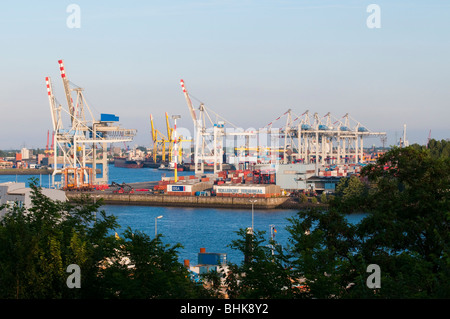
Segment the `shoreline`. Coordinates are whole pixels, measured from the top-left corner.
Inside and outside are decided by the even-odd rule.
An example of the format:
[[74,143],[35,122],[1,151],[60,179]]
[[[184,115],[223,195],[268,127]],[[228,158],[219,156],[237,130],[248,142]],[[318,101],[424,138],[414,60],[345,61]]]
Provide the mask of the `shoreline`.
[[0,175],[50,175],[54,172],[53,171],[52,169],[38,169],[34,168],[22,169],[13,168],[11,169],[7,168],[5,169],[0,169]]
[[[240,197],[227,197],[205,196],[179,196],[165,195],[143,194],[108,194],[96,192],[65,192],[69,201],[79,198],[86,195],[93,200],[102,200],[105,205],[144,206],[180,207],[216,208],[251,209],[252,205],[248,198]],[[271,198],[251,198],[257,201],[254,204],[254,209],[295,209],[299,210],[311,207],[328,207],[323,204],[300,203],[291,197],[273,197]]]

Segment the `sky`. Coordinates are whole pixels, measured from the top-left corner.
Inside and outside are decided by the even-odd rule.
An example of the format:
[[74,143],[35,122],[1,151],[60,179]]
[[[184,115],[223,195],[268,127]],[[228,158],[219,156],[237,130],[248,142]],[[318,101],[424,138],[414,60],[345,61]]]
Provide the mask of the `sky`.
[[[401,136],[406,123],[408,143],[425,144],[430,132],[434,139],[450,138],[450,3],[446,1],[350,1],[252,0],[90,1],[17,1],[3,2],[0,7],[1,60],[0,65],[0,149],[45,148],[51,118],[44,77],[51,76],[56,98],[64,105],[65,98],[57,60],[63,59],[69,80],[84,89],[84,94],[95,116],[101,113],[111,113],[119,116],[121,127],[138,129],[133,145],[152,146],[149,116],[153,115],[157,129],[165,131],[164,114],[180,114],[177,126],[193,132],[193,125],[180,84],[180,78],[184,81],[196,107],[201,102],[237,126],[245,129],[263,127],[291,108],[298,115],[307,110],[323,115],[330,111],[337,119],[347,113],[372,131],[387,132],[387,145],[393,145]],[[67,9],[72,3],[79,7],[79,24],[72,28],[73,11]],[[380,10],[376,20],[367,9],[370,4],[376,4]],[[380,144],[380,138],[371,138],[365,145]],[[368,20],[379,22],[376,28],[368,28]]]

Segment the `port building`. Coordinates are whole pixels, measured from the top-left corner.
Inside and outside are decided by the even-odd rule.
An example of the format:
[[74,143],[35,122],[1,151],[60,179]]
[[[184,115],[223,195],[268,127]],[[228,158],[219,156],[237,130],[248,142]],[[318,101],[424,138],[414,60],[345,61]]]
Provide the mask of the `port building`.
[[276,184],[283,189],[288,191],[299,190],[304,190],[309,188],[308,182],[308,178],[309,178],[315,175],[315,164],[305,164],[297,163],[295,164],[281,164],[276,166]]
[[[26,187],[25,183],[7,182],[4,183],[0,183],[0,206],[7,205],[7,207],[11,207],[15,204],[26,209],[32,208],[31,196],[32,188]],[[66,201],[67,199],[64,190],[42,188],[42,194],[48,197],[53,200]],[[7,212],[7,208],[3,208],[5,209],[0,210],[0,218]]]

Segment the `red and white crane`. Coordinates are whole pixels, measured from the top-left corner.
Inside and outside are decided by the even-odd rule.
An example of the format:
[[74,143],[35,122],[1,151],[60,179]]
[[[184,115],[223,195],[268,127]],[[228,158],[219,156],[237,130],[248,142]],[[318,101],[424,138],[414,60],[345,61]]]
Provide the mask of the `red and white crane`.
[[182,79],[181,78],[180,83],[181,87],[186,99],[190,113],[191,116],[194,123],[195,128],[196,127],[198,123],[196,114],[194,109],[190,98],[185,86],[184,80]]
[[[248,140],[250,136],[256,136],[257,132],[255,131],[244,131],[209,108],[207,109],[204,104],[200,102],[197,116],[188,92],[185,85],[184,80],[180,80],[181,87],[186,99],[191,116],[194,123],[195,134],[194,143],[194,164],[196,173],[204,173],[204,162],[212,162],[214,166],[214,173],[223,170],[224,138],[226,135],[241,136],[245,136]],[[237,129],[233,132],[228,131],[225,135],[225,123],[227,123]],[[207,119],[212,127],[208,128],[206,126]],[[215,116],[215,120],[212,119],[209,112]]]
[[[108,182],[107,147],[107,143],[132,141],[137,131],[133,129],[123,129],[117,124],[113,124],[119,120],[115,115],[109,114],[101,114],[100,120],[96,120],[91,111],[84,97],[82,88],[77,87],[71,88],[67,75],[63,60],[58,60],[59,68],[64,88],[64,92],[67,100],[67,109],[57,105],[53,91],[50,77],[45,77],[51,112],[53,131],[53,137],[52,146],[54,154],[59,154],[62,158],[62,167],[57,165],[56,158],[58,157],[54,155],[53,185],[57,187],[55,183],[55,175],[60,174],[64,175],[65,180],[61,182],[61,186],[66,188],[69,186],[76,188]],[[61,114],[69,117],[70,121],[70,125],[68,129],[63,129]],[[102,176],[97,176],[96,171],[96,164],[102,164]],[[97,155],[97,150],[102,150],[103,156],[99,159]],[[72,92],[76,92],[76,100],[72,99]],[[85,110],[87,110],[86,114],[90,114],[90,118],[86,118]],[[92,167],[87,167],[86,163],[92,163]]]
[[58,60],[59,65],[60,69],[60,72],[62,80],[66,98],[70,115],[71,117],[71,123],[73,123],[73,119],[75,115],[75,109],[71,95],[71,93],[70,84],[65,71],[63,60]]

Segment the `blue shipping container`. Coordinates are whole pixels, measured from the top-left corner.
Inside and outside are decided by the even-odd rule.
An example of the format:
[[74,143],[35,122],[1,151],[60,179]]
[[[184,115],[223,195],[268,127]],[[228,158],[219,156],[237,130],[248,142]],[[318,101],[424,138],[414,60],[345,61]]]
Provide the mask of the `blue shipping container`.
[[115,114],[106,114],[102,113],[101,116],[101,121],[106,122],[115,122],[119,121],[119,117],[114,115]]
[[220,253],[199,253],[198,256],[198,264],[203,265],[215,265],[222,264],[226,263],[226,254]]
[[335,188],[336,184],[334,183],[325,183],[324,188],[327,190],[335,190]]

